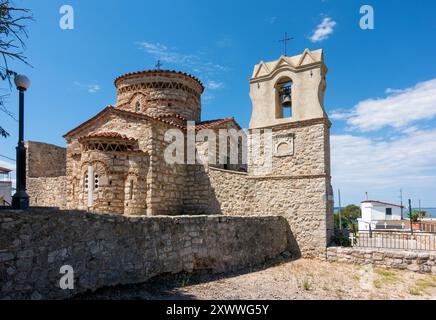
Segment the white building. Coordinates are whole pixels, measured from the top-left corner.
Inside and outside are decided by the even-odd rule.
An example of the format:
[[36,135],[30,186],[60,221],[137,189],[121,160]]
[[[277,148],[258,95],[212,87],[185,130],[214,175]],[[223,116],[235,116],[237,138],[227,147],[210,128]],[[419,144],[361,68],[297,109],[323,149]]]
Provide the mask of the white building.
[[10,179],[10,174],[11,170],[6,168],[0,167],[0,206],[7,205],[11,205],[12,183]]
[[375,230],[377,223],[384,222],[388,223],[390,221],[400,221],[404,219],[405,211],[402,217],[402,209],[405,209],[400,205],[392,204],[380,201],[368,200],[362,202],[361,205],[362,218],[358,218],[358,223],[359,231],[368,231],[371,225],[371,230]]

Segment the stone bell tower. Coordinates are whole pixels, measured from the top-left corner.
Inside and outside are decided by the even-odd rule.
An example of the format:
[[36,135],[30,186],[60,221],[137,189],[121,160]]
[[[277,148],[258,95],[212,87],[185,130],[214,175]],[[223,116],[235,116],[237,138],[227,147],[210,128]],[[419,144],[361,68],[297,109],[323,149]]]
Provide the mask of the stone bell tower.
[[[283,214],[288,220],[301,252],[305,255],[316,255],[324,250],[329,241],[333,228],[333,194],[331,185],[330,158],[330,130],[331,124],[324,109],[324,95],[326,88],[327,67],[324,63],[323,50],[311,51],[307,49],[301,54],[293,57],[281,56],[278,60],[270,62],[261,62],[255,66],[250,83],[250,95],[253,108],[248,137],[249,155],[255,151],[262,156],[258,159],[253,155],[249,158],[248,175],[256,181],[255,191],[260,194],[263,190],[273,198],[259,203],[265,203],[264,212]],[[261,143],[256,143],[255,137],[261,136]]]

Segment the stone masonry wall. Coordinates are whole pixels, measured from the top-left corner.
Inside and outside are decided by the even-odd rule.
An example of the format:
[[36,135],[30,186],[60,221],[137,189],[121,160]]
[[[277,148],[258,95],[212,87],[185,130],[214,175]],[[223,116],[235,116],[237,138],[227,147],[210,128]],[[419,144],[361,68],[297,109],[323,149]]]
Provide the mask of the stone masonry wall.
[[406,270],[423,273],[429,273],[436,274],[436,253],[404,251],[398,250],[376,249],[348,248],[342,247],[331,247],[327,249],[326,256],[326,260],[330,262],[339,262],[356,264],[361,265],[367,265],[369,264],[380,267]]
[[[210,272],[224,272],[262,263],[288,250],[288,226],[285,219],[278,217],[228,217],[224,216],[168,217],[127,217],[112,215],[100,215],[77,211],[61,211],[53,209],[33,209],[25,212],[15,211],[2,211],[0,218],[0,298],[36,299],[43,298],[67,298],[79,293],[107,286],[143,282],[159,274],[206,270]],[[74,268],[74,290],[63,290],[59,289],[60,268],[66,264]]]
[[58,146],[39,142],[26,141],[26,162],[27,166],[26,171],[27,176],[26,180],[27,190],[31,206],[41,206],[65,208],[66,204],[66,149]]
[[62,176],[58,177],[53,177],[27,178],[27,191],[30,197],[30,205],[38,207],[53,207],[66,208],[67,200],[65,196],[66,185],[67,181],[66,176]]
[[58,146],[39,142],[27,141],[26,146],[27,172],[28,177],[57,177],[66,175],[66,149]]

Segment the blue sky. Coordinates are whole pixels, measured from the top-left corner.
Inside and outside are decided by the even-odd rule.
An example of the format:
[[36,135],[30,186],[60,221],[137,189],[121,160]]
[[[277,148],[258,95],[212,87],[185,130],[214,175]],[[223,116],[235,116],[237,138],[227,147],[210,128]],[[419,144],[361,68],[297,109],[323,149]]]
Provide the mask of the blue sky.
[[[350,0],[260,1],[128,1],[83,1],[14,1],[18,4],[30,8],[36,20],[30,24],[26,54],[34,68],[13,64],[11,68],[30,77],[32,86],[26,95],[26,139],[64,145],[63,134],[95,114],[107,105],[115,103],[114,78],[127,72],[153,68],[157,60],[161,58],[165,69],[175,69],[190,72],[202,80],[207,87],[203,97],[203,120],[233,116],[246,128],[251,115],[248,80],[256,63],[276,59],[284,52],[279,41],[285,31],[295,39],[289,43],[289,55],[302,53],[305,48],[314,49],[323,48],[329,71],[327,79],[326,108],[332,119],[332,172],[335,192],[341,187],[342,203],[359,203],[367,190],[371,198],[398,203],[399,189],[404,188],[404,198],[421,199],[423,206],[436,206],[436,40],[436,19],[432,16],[436,9],[434,1],[396,1],[390,0],[363,2]],[[18,123],[0,113],[1,125],[11,132],[11,138],[0,140],[0,154],[14,158]],[[65,4],[73,5],[76,24],[74,30],[62,30],[59,26],[59,8]],[[359,29],[360,8],[364,4],[372,5],[375,12],[375,30]],[[17,96],[14,91],[6,101],[10,111],[17,111]],[[0,157],[0,166],[10,166],[10,160]]]

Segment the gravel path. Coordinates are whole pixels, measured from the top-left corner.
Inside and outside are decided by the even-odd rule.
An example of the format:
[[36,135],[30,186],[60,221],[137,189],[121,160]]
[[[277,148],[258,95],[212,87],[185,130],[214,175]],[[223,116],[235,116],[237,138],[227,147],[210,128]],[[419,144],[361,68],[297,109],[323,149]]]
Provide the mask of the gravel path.
[[358,266],[346,264],[300,259],[295,261],[282,263],[265,269],[247,270],[238,274],[231,274],[214,276],[182,274],[156,278],[143,284],[122,286],[103,289],[77,297],[79,299],[213,299],[231,300],[242,299],[290,300],[327,299],[429,299],[436,300],[436,276],[405,271],[381,269],[368,266]]

